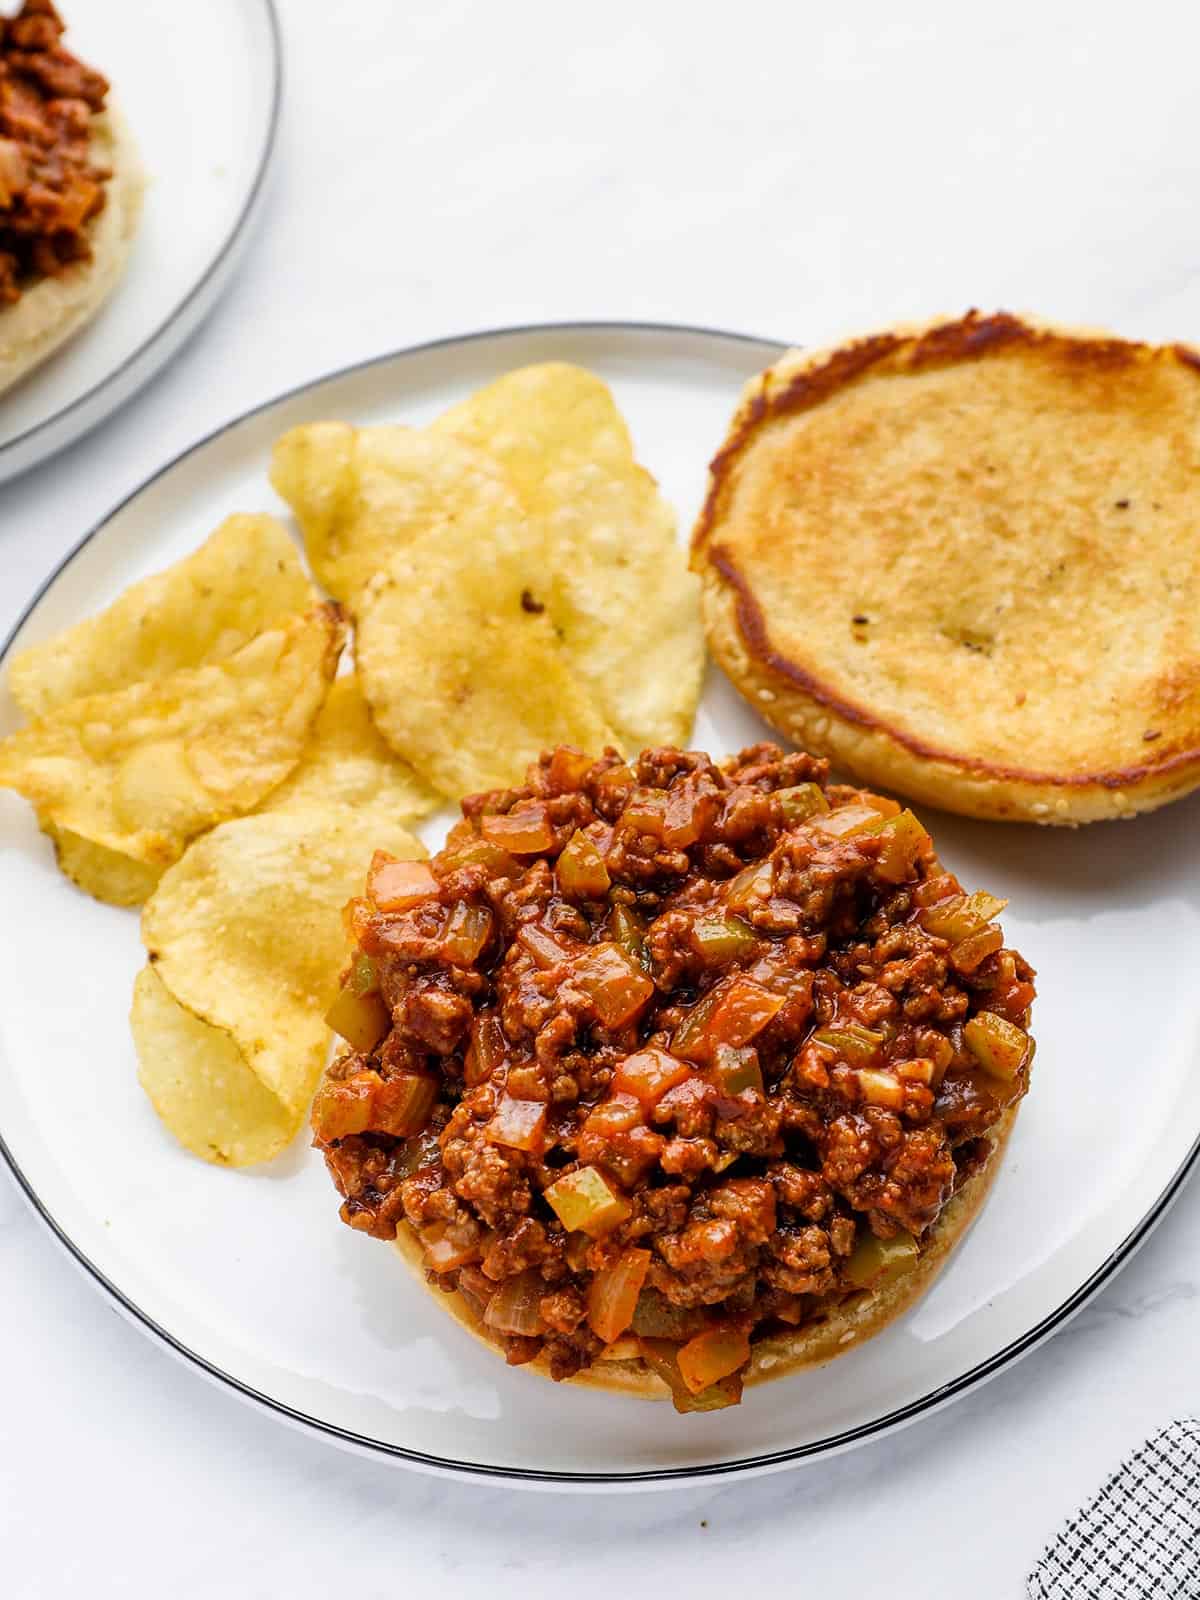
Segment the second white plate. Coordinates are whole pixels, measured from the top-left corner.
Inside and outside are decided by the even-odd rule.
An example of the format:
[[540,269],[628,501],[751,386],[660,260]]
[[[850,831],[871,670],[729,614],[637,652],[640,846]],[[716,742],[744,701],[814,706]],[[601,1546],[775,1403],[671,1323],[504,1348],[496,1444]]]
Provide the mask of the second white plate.
[[[1039,970],[1034,1081],[986,1210],[924,1302],[879,1337],[828,1366],[749,1390],[741,1408],[682,1418],[668,1408],[549,1382],[506,1366],[450,1321],[386,1248],[342,1226],[324,1165],[301,1141],[273,1167],[242,1175],[205,1166],[182,1151],[161,1129],[139,1088],[127,1020],[131,983],[142,959],[136,915],[92,903],[62,878],[24,803],[0,793],[0,1147],[34,1205],[80,1262],[133,1318],[210,1376],[284,1416],[348,1445],[438,1471],[547,1485],[660,1483],[758,1471],[832,1452],[919,1416],[983,1381],[1058,1327],[1120,1265],[1165,1209],[1195,1157],[1200,1117],[1200,1007],[1194,977],[1200,962],[1200,798],[1147,818],[1066,832],[928,817],[944,859],[970,885],[1011,897],[1005,932]],[[265,478],[271,442],[288,426],[323,417],[421,422],[504,369],[549,358],[583,362],[611,382],[644,460],[678,508],[684,536],[742,381],[778,353],[766,342],[680,329],[583,326],[497,333],[404,352],[315,383],[234,422],[166,467],[97,528],[32,605],[12,644],[32,643],[104,605],[133,580],[192,550],[228,511],[280,508]],[[706,689],[693,742],[719,754],[768,735],[762,724],[714,671]],[[0,733],[16,725],[15,707],[0,696]]]
[[272,0],[207,0],[201,5],[163,5],[151,0],[72,0],[64,8],[68,46],[105,75],[138,143],[147,178],[144,213],[125,274],[92,323],[0,399],[0,482],[12,478],[81,436],[141,388],[196,329],[230,278],[257,206],[274,142],[281,92],[280,40]]

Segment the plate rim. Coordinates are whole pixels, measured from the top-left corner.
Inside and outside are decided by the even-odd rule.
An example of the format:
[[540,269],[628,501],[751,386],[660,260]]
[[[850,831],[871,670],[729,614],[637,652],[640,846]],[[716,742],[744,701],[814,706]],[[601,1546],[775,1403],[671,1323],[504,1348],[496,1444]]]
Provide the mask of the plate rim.
[[[283,88],[283,40],[276,0],[252,0],[260,9],[266,23],[271,57],[270,76],[270,100],[266,130],[250,186],[228,231],[208,265],[183,296],[145,338],[113,368],[81,394],[13,437],[0,441],[0,482],[30,470],[48,457],[33,456],[22,464],[20,457],[29,452],[38,436],[60,430],[76,413],[94,405],[109,387],[117,386],[138,365],[146,362],[157,345],[166,340],[179,323],[199,304],[227,266],[257,208],[276,147],[281,119]],[[49,455],[53,455],[96,426],[104,417],[98,416],[76,433],[51,444]],[[156,369],[150,365],[132,390],[123,397],[127,401],[152,377]]]
[[[134,1326],[205,1378],[277,1418],[360,1453],[463,1481],[498,1482],[533,1488],[617,1488],[650,1485],[668,1486],[761,1474],[837,1453],[900,1429],[966,1395],[1026,1355],[1064,1327],[1126,1265],[1170,1209],[1200,1158],[1200,1134],[1150,1207],[1103,1262],[1055,1308],[1023,1334],[947,1383],[870,1421],[808,1443],[726,1461],[676,1467],[590,1473],[464,1461],[367,1436],[294,1407],[230,1373],[171,1333],[113,1282],[58,1221],[25,1174],[0,1130],[0,1156],[27,1203],[76,1265]],[[757,345],[783,353],[788,343],[771,337],[718,327],[652,320],[570,319],[559,321],[501,325],[410,344],[318,374],[240,412],[185,446],[120,498],[81,536],[37,587],[0,644],[0,669],[33,612],[72,562],[130,504],[189,457],[256,416],[317,387],[392,362],[440,350],[505,338],[551,334],[596,333],[676,336]],[[274,0],[260,0],[275,21]]]

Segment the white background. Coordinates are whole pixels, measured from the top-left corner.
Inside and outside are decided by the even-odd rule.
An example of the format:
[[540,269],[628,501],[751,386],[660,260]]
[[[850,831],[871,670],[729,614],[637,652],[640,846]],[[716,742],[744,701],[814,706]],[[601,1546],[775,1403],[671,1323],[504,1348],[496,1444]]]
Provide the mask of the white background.
[[[164,459],[233,413],[319,372],[410,342],[504,322],[623,316],[723,325],[807,343],[943,310],[1002,306],[1152,337],[1200,337],[1200,234],[1196,226],[1199,25],[1177,5],[769,5],[764,3],[440,4],[283,0],[287,96],[277,163],[258,234],[227,300],[164,377],[80,446],[0,492],[0,634],[65,549]],[[0,1180],[0,1589],[6,1600],[78,1595],[323,1596],[347,1584],[360,1594],[542,1592],[719,1595],[760,1582],[899,1595],[1013,1596],[1053,1529],[1150,1430],[1200,1405],[1194,1349],[1200,1278],[1200,1191],[1193,1184],[1132,1266],[1064,1335],[970,1399],[892,1439],[830,1462],[738,1486],[572,1500],[453,1485],[341,1454],[251,1411],[182,1368],[118,1318],[58,1251],[4,1178]]]

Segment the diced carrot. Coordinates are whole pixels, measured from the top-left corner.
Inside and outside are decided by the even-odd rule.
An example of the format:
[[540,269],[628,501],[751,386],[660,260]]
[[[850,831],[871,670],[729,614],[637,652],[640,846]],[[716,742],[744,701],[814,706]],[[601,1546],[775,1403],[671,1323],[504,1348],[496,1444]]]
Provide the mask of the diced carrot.
[[653,1106],[666,1091],[690,1077],[695,1069],[689,1064],[657,1048],[647,1048],[626,1056],[616,1069],[612,1083],[614,1089],[634,1096],[645,1105]]
[[626,1026],[642,1011],[654,993],[654,984],[632,962],[624,950],[614,943],[607,942],[590,947],[572,963],[571,977],[591,999],[600,1022],[607,1030]]
[[618,1093],[594,1106],[583,1123],[584,1130],[590,1134],[606,1138],[628,1131],[644,1122],[644,1108],[642,1102],[630,1093]]
[[688,1389],[695,1394],[744,1367],[750,1359],[749,1335],[742,1330],[715,1328],[698,1335],[680,1348],[677,1359],[680,1372]]
[[436,1079],[427,1074],[401,1073],[381,1081],[374,1094],[370,1131],[385,1133],[402,1138],[410,1138],[423,1131],[437,1096],[438,1084]]
[[554,830],[548,818],[544,802],[534,802],[520,810],[504,814],[482,816],[480,825],[484,839],[514,855],[536,855],[551,849],[555,841]]
[[742,1045],[747,1043],[762,1031],[786,1004],[786,997],[770,991],[751,979],[739,975],[729,984],[709,1023],[707,1033],[711,1047],[721,1044]]
[[547,1106],[541,1102],[518,1100],[504,1093],[500,1099],[495,1112],[486,1125],[485,1134],[490,1142],[538,1155],[544,1153]]
[[547,775],[551,791],[557,795],[579,789],[594,762],[592,757],[571,746],[561,745],[555,749],[550,761]]
[[382,851],[376,851],[368,875],[367,889],[371,900],[380,911],[390,912],[407,910],[421,901],[438,895],[438,883],[428,862],[395,859]]

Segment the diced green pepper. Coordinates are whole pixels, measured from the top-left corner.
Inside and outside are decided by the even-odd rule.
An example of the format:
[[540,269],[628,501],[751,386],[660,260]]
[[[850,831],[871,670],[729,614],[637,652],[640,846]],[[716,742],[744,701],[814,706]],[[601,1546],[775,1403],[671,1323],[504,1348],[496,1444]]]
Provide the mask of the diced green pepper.
[[886,821],[879,831],[883,844],[875,866],[875,875],[888,883],[901,884],[914,872],[916,861],[930,840],[927,832],[913,813],[907,809]]
[[757,937],[750,925],[736,915],[721,916],[707,916],[694,923],[691,932],[691,942],[697,953],[709,962],[723,964],[743,958],[752,953],[757,943]]
[[325,1020],[328,1026],[361,1054],[369,1054],[387,1034],[392,1024],[391,1012],[378,992],[356,994],[350,987],[341,989],[326,1014]]
[[919,1258],[919,1247],[912,1235],[903,1231],[888,1239],[881,1239],[864,1226],[843,1271],[845,1279],[856,1288],[879,1288],[912,1270]]
[[963,1029],[963,1041],[984,1071],[1009,1083],[1014,1080],[1029,1057],[1032,1041],[1023,1029],[992,1012],[983,1011],[967,1022]]
[[564,894],[575,899],[598,900],[606,894],[611,882],[606,865],[595,842],[581,830],[577,830],[557,859],[556,870],[559,884]]
[[593,1238],[599,1238],[616,1227],[630,1215],[631,1207],[615,1193],[597,1167],[585,1166],[566,1174],[543,1190],[544,1197],[568,1232],[581,1231]]
[[830,808],[827,798],[819,785],[810,782],[776,791],[776,797],[786,821],[791,825],[796,825],[815,815],[828,812]]
[[884,1042],[884,1035],[854,1021],[845,1021],[830,1027],[820,1029],[813,1033],[812,1041],[833,1052],[840,1059],[855,1067],[868,1067],[874,1062]]
[[629,906],[619,903],[613,907],[609,925],[612,938],[637,964],[643,971],[648,972],[651,964],[645,937],[645,924],[640,915]]
[[710,1076],[722,1093],[733,1097],[748,1089],[754,1090],[760,1095],[764,1093],[764,1082],[757,1051],[751,1046],[735,1046],[719,1043],[715,1048],[713,1065]]
[[375,960],[370,956],[362,952],[356,955],[345,987],[357,996],[375,992],[379,989],[379,978]]

